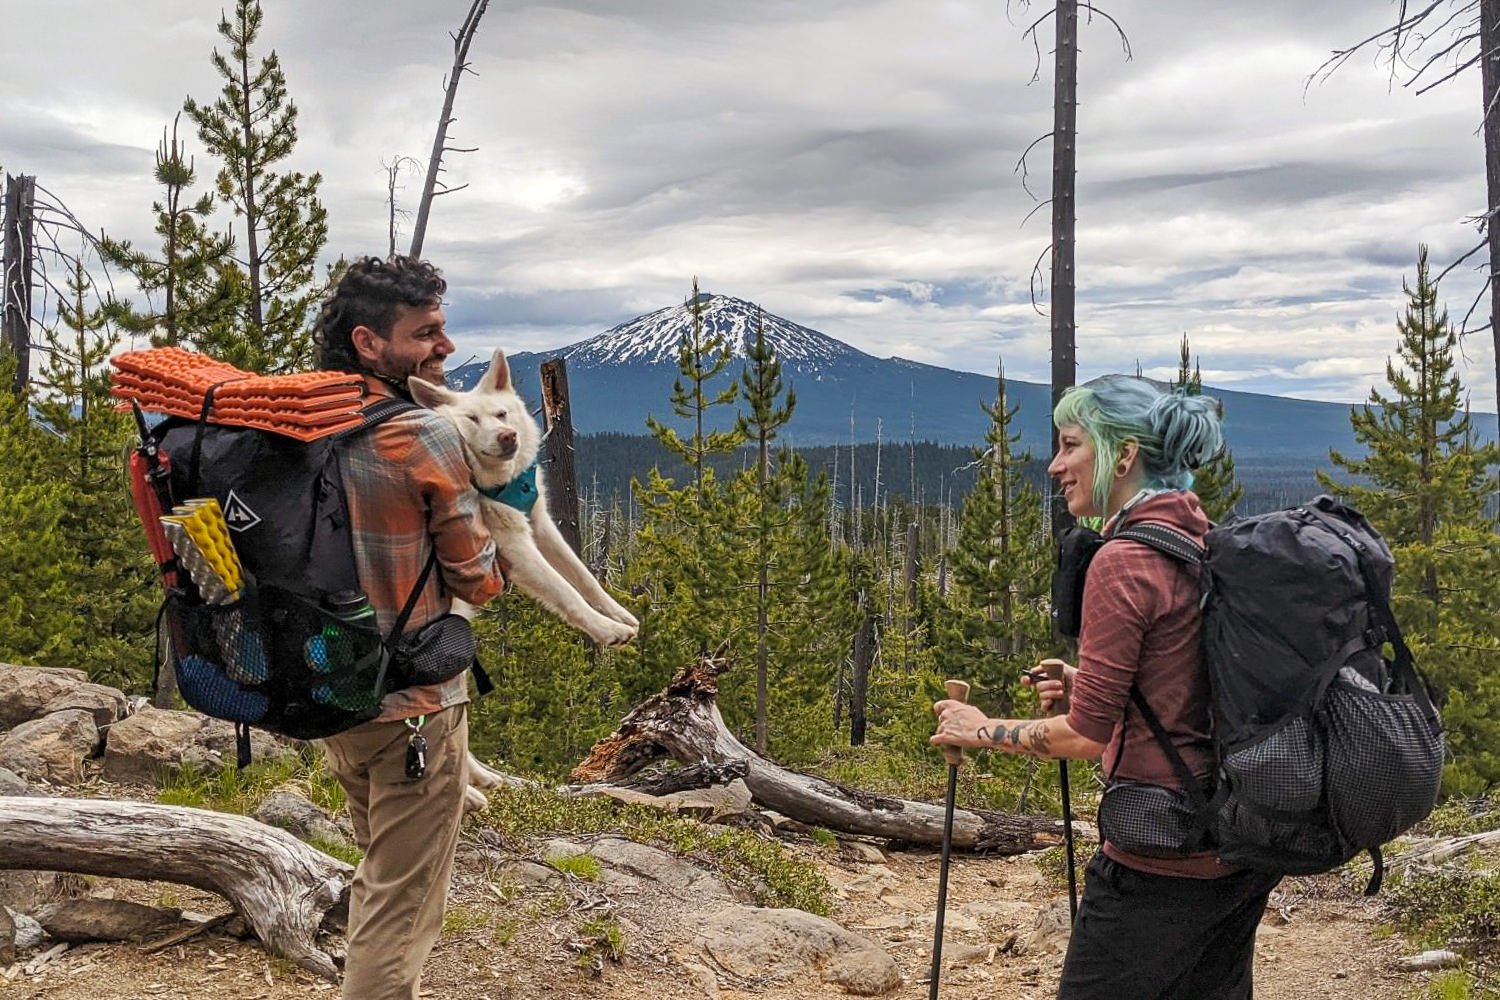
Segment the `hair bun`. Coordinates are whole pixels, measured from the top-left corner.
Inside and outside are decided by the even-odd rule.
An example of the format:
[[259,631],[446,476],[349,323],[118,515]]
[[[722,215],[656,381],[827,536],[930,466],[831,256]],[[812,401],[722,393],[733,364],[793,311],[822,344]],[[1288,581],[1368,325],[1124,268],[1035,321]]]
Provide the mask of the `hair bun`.
[[1152,430],[1160,437],[1162,455],[1167,464],[1188,470],[1199,468],[1216,457],[1223,449],[1224,443],[1220,426],[1221,403],[1214,398],[1198,394],[1190,394],[1179,389],[1160,396],[1151,407],[1147,419]]

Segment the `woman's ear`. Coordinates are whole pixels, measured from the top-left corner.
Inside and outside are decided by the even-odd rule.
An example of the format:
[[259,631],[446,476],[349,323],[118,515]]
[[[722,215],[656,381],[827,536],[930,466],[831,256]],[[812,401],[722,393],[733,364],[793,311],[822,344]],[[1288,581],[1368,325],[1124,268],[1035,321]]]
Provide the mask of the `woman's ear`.
[[1134,440],[1127,440],[1121,446],[1116,466],[1114,471],[1116,479],[1123,479],[1129,476],[1139,455],[1139,443]]

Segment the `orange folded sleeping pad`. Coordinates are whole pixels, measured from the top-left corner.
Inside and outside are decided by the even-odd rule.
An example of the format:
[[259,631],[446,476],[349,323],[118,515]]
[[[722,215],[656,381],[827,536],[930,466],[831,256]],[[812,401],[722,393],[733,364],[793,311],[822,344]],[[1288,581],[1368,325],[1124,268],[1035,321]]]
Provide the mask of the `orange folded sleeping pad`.
[[359,374],[325,371],[266,376],[248,372],[201,354],[173,346],[123,353],[112,358],[111,394],[125,401],[118,405],[124,410],[132,400],[145,410],[197,420],[204,415],[204,400],[212,389],[212,402],[205,419],[212,423],[255,428],[305,441],[315,440],[359,424],[367,388]]

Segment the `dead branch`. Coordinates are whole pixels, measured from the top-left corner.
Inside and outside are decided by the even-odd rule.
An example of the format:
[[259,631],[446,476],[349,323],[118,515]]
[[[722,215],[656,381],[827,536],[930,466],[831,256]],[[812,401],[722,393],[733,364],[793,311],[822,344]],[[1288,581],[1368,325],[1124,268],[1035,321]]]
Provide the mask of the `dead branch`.
[[447,131],[450,124],[455,120],[452,113],[459,84],[465,72],[471,72],[467,59],[469,48],[480,22],[489,4],[489,0],[473,0],[467,15],[459,30],[451,35],[454,45],[454,59],[445,84],[445,98],[439,117],[422,193],[413,230],[409,256],[420,257],[433,199],[435,195],[444,152],[449,149],[447,145]]
[[315,944],[319,930],[344,921],[353,868],[304,844],[290,834],[248,818],[189,808],[122,801],[0,796],[0,869],[59,871],[111,877],[174,882],[218,893],[228,900],[270,952],[333,982],[339,977],[333,958]]
[[[572,771],[572,780],[582,783],[619,783],[652,762],[667,756],[684,764],[746,762],[744,779],[756,803],[797,821],[841,832],[921,844],[938,844],[942,837],[944,810],[940,805],[876,795],[781,767],[742,744],[725,726],[716,704],[717,677],[730,666],[726,659],[707,657],[682,669],[663,691],[634,707],[615,732],[596,743],[589,756]],[[1013,855],[1061,844],[1063,824],[1057,819],[980,810],[959,810],[953,815],[953,846]]]

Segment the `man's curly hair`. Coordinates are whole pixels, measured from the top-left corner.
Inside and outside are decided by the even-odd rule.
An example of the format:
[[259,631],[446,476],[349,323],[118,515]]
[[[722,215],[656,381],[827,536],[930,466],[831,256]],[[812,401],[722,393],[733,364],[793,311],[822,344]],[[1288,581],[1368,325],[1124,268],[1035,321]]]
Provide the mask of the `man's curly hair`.
[[322,304],[313,328],[318,369],[368,373],[369,367],[352,347],[351,335],[356,326],[367,326],[384,339],[390,336],[399,306],[425,307],[439,304],[447,286],[439,271],[426,261],[398,254],[388,259],[364,257],[349,263]]

